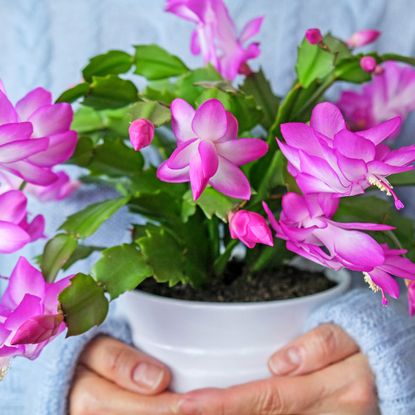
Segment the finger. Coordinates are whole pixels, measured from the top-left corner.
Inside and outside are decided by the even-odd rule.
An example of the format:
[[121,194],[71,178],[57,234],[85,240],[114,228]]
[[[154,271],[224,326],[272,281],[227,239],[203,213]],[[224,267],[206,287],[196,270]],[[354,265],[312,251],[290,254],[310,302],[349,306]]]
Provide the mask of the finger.
[[357,353],[338,363],[332,365],[318,372],[308,375],[309,382],[315,384],[317,388],[326,386],[323,399],[314,399],[309,408],[303,411],[303,414],[310,414],[363,415],[375,415],[379,414],[374,378],[367,359],[363,354]]
[[294,375],[305,374],[319,370],[326,367],[331,364],[338,362],[358,352],[358,347],[354,340],[343,330],[339,326],[332,324],[323,324],[295,340],[273,355],[269,361],[269,367],[272,373],[279,376],[286,375]]
[[224,389],[208,389],[192,392],[186,395],[179,405],[180,415],[270,415],[303,413],[304,409],[309,407],[314,403],[314,399],[323,397],[325,390],[325,384],[310,384],[306,375],[297,377],[277,377]]
[[143,396],[123,389],[111,382],[103,378],[86,368],[80,366],[69,399],[69,415],[147,415],[151,414],[158,415],[177,415],[179,396],[172,393],[164,393],[158,396]]
[[85,350],[81,357],[80,362],[87,367],[101,376],[111,381],[128,390],[147,395],[152,395],[157,394],[165,390],[169,385],[171,378],[170,372],[163,364],[139,351],[121,342],[110,337],[102,336],[92,341]]

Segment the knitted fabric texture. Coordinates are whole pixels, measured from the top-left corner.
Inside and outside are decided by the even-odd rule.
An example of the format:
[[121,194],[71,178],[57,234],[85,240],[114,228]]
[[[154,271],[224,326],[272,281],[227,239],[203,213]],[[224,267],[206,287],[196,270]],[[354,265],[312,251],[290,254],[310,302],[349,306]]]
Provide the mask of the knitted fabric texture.
[[415,360],[414,356],[415,334],[415,321],[408,316],[404,303],[394,302],[387,307],[382,307],[378,296],[370,294],[367,288],[357,288],[342,297],[340,301],[336,300],[323,306],[313,313],[308,322],[306,329],[310,329],[324,323],[330,322],[339,325],[354,339],[368,359],[375,376],[381,411],[382,415],[406,415],[415,414]]

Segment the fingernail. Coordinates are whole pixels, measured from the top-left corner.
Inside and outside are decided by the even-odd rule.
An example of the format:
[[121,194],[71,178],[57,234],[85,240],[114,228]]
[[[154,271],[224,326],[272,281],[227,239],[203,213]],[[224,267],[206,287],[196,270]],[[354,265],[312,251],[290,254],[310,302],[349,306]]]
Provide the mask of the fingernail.
[[200,415],[203,413],[202,412],[197,402],[193,400],[189,399],[185,399],[179,403],[179,414],[182,415]]
[[273,373],[277,375],[285,375],[291,373],[299,367],[301,363],[301,356],[299,351],[297,347],[291,347],[287,349],[278,353],[273,357],[271,359],[269,363],[270,368]]
[[135,383],[142,387],[149,390],[153,390],[157,388],[160,384],[163,378],[164,372],[160,367],[146,363],[141,363],[133,370],[133,379]]

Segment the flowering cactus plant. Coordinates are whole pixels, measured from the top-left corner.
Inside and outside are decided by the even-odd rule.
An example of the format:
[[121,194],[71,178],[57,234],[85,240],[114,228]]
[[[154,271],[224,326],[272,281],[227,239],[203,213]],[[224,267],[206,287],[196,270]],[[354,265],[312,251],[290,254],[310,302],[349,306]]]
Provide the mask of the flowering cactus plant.
[[[399,279],[406,281],[410,314],[415,314],[415,262],[414,223],[399,212],[404,206],[395,187],[415,184],[413,169],[415,146],[397,147],[395,139],[406,116],[415,108],[415,59],[394,54],[360,53],[354,49],[372,42],[380,35],[376,30],[362,30],[345,41],[314,28],[307,31],[299,47],[294,84],[284,97],[276,96],[261,69],[254,69],[254,60],[260,53],[259,43],[247,43],[260,32],[263,17],[252,19],[239,33],[222,0],[168,0],[166,10],[196,25],[191,40],[191,52],[202,55],[205,66],[191,70],[181,59],[156,45],[137,45],[133,54],[116,49],[92,58],[82,71],[83,81],[62,93],[53,104],[50,92],[38,87],[13,106],[0,85],[0,253],[16,252],[25,245],[44,236],[44,218],[40,215],[28,220],[26,193],[44,200],[61,200],[81,186],[55,167],[65,162],[83,168],[83,180],[113,187],[120,196],[93,204],[63,220],[59,232],[48,240],[36,266],[22,256],[10,277],[0,305],[0,368],[14,356],[36,357],[45,345],[65,329],[70,336],[83,333],[106,319],[109,302],[149,278],[172,286],[178,283],[201,287],[223,276],[236,248],[246,246],[241,259],[245,275],[275,268],[297,255],[334,270],[347,269],[360,272],[373,291],[380,291],[383,304],[400,295]],[[88,238],[123,206],[146,220],[131,224],[131,242],[103,248],[88,245]],[[337,103],[327,101],[325,94],[335,82],[363,84],[362,89],[344,90]],[[101,255],[88,274],[76,273],[76,261],[98,250]],[[148,84],[139,91],[133,76],[144,78]],[[70,265],[75,272],[62,279]],[[76,104],[74,118],[71,103]]]

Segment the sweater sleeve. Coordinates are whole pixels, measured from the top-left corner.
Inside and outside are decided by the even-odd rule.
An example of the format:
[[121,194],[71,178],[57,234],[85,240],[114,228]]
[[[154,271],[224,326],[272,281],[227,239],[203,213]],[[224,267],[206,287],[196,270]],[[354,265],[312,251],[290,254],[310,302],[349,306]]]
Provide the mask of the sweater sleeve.
[[81,353],[87,344],[97,335],[104,334],[115,338],[132,345],[131,335],[128,325],[122,320],[113,315],[102,325],[88,332],[83,335],[66,339],[62,336],[46,347],[40,357],[35,362],[20,358],[14,360],[4,381],[0,383],[1,415],[66,415],[68,410],[67,406],[68,396],[77,362]]
[[413,347],[415,343],[415,320],[410,318],[404,305],[392,300],[389,306],[383,308],[377,296],[373,295],[366,289],[356,288],[343,297],[325,305],[314,312],[308,322],[308,330],[328,321],[337,324],[353,337],[363,353],[367,356],[375,376],[380,406],[382,415],[402,415],[415,414],[415,361]]

